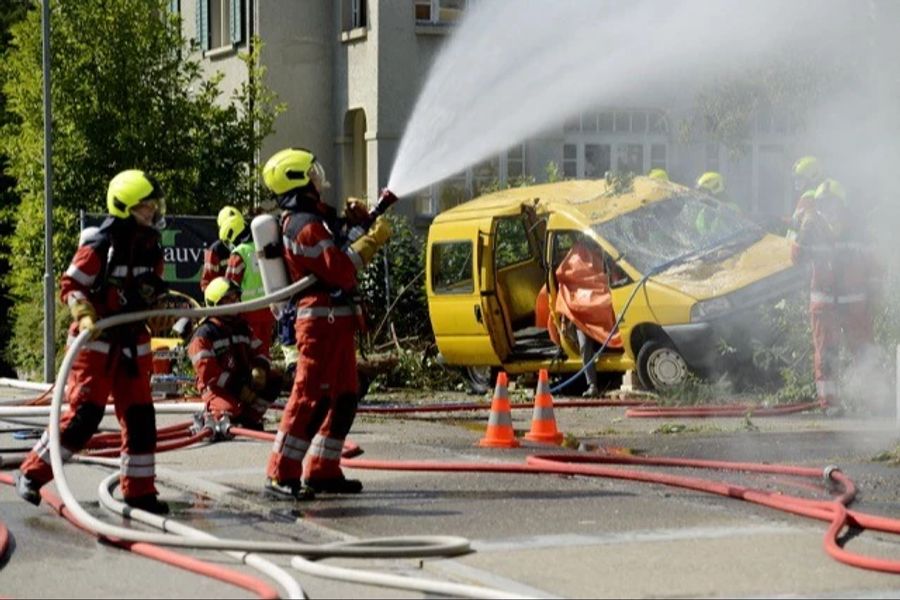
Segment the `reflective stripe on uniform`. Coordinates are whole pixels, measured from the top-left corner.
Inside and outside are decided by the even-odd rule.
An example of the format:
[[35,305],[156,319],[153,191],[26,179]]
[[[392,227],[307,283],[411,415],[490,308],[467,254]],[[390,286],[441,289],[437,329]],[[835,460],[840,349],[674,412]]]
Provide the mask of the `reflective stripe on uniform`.
[[333,317],[352,316],[362,314],[360,307],[339,306],[341,307],[322,307],[302,308],[297,310],[296,319],[322,318]]
[[[149,343],[144,343],[146,344],[141,344],[136,347],[137,352],[137,356],[144,356],[150,354],[151,350],[151,347]],[[125,356],[130,358],[132,355],[130,348],[124,348],[123,353]]]
[[[49,434],[46,430],[39,440],[32,449],[32,450],[39,458],[43,463],[50,464]],[[74,453],[61,445],[60,448],[60,454],[63,461],[68,461]]]
[[286,458],[298,461],[302,460],[310,446],[309,442],[301,438],[291,435],[279,430],[275,438],[273,446],[273,453],[281,454]]
[[229,347],[230,343],[228,339],[220,339],[213,342],[213,347],[217,349]]
[[228,371],[223,371],[220,375],[217,380],[216,384],[220,387],[224,388],[228,381],[230,377],[231,373]]
[[[113,268],[110,272],[110,276],[115,277],[127,277],[128,273],[128,267],[124,265],[120,265]],[[137,276],[154,271],[151,267],[142,266],[134,266],[131,272],[133,276]]]
[[244,263],[241,263],[237,265],[229,265],[228,268],[228,272],[230,273],[239,274],[243,272],[245,268],[245,267]]
[[120,473],[125,477],[142,478],[155,477],[155,458],[154,454],[150,454],[130,455],[123,452],[120,459]]
[[203,350],[191,356],[191,360],[192,364],[196,366],[200,361],[206,358],[215,358],[216,356],[215,352],[208,350]]
[[262,341],[257,338],[255,338],[251,341],[250,345],[252,349],[256,349],[262,346]]
[[284,236],[283,241],[284,245],[288,248],[292,255],[310,258],[317,258],[327,249],[334,246],[333,240],[329,239],[323,240],[312,246],[306,246],[295,242],[295,241]]
[[843,304],[851,304],[866,301],[866,293],[861,293],[839,296],[817,291],[811,291],[810,300],[812,303]]
[[232,342],[235,343],[242,343],[249,344],[251,339],[247,336],[240,335],[236,335],[231,337]]
[[309,455],[319,457],[327,460],[340,461],[343,448],[343,441],[337,439],[325,437],[318,434],[313,438],[309,448]]
[[82,271],[76,265],[70,265],[68,269],[66,270],[65,275],[70,277],[82,285],[87,287],[92,285],[96,279],[96,275],[92,276]]

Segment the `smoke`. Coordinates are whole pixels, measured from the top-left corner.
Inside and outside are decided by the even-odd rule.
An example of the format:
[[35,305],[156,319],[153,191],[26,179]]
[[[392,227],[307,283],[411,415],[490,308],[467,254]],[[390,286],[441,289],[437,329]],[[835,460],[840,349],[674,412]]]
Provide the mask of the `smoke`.
[[[900,219],[900,40],[895,28],[900,19],[900,3],[889,0],[671,0],[482,0],[473,4],[435,61],[403,135],[388,185],[397,195],[409,195],[556,126],[583,110],[616,105],[662,107],[689,102],[703,88],[716,80],[765,71],[766,66],[786,57],[821,67],[820,72],[830,74],[807,110],[805,133],[798,140],[799,153],[819,156],[829,176],[842,181],[858,213],[867,216],[878,237],[887,286],[897,279],[900,238],[895,232]],[[876,388],[882,398],[892,387],[889,357],[879,356],[858,362],[847,387],[867,396]],[[888,304],[885,319],[894,321],[889,337],[900,330],[900,310]],[[882,347],[890,347],[899,340],[881,339]]]
[[677,98],[722,74],[764,63],[770,57],[803,48],[814,49],[827,59],[856,53],[861,34],[871,22],[858,0],[795,0],[791,2],[726,0],[634,1],[559,0],[484,0],[474,4],[437,58],[414,109],[401,142],[388,187],[403,196],[445,178],[562,122],[565,118],[587,108],[620,104],[665,106],[668,99]]

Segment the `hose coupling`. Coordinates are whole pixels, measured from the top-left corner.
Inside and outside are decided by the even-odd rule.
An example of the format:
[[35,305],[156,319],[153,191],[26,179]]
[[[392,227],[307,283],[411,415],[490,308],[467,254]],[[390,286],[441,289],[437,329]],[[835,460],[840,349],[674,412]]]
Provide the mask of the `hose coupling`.
[[226,414],[220,417],[219,419],[214,421],[213,429],[213,441],[224,441],[232,439],[234,437],[230,432],[232,425],[229,416]]
[[832,485],[836,483],[836,481],[833,477],[834,472],[842,472],[839,466],[832,464],[824,467],[823,472],[823,480],[826,485]]

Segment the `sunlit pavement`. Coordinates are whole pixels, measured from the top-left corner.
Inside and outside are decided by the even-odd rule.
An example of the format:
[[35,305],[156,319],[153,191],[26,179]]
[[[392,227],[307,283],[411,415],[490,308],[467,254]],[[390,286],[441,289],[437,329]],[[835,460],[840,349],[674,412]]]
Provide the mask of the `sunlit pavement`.
[[[266,501],[259,495],[269,443],[234,440],[160,455],[158,468],[179,474],[162,485],[163,497],[176,505],[175,518],[220,536],[253,539],[300,539],[314,543],[357,537],[414,534],[462,535],[471,539],[476,553],[450,560],[331,561],[327,562],[495,587],[519,594],[583,597],[686,596],[896,596],[900,591],[898,577],[858,570],[832,561],[821,547],[826,525],[737,501],[660,486],[580,477],[356,471],[347,473],[365,481],[365,493],[350,497],[325,496],[303,505]],[[838,464],[860,487],[858,507],[877,513],[900,517],[898,469],[869,460],[880,451],[894,448],[900,436],[890,428],[894,420],[827,419],[818,414],[766,419],[626,420],[620,408],[556,410],[560,430],[579,438],[585,447],[606,446],[638,454],[815,465]],[[0,514],[15,538],[15,548],[0,573],[0,594],[15,597],[245,597],[245,592],[98,543],[44,508],[32,508],[0,486]],[[535,449],[489,450],[475,446],[488,419],[486,413],[472,413],[358,417],[351,436],[365,451],[365,458],[396,459],[519,461]],[[296,576],[311,597],[414,597],[418,594]],[[69,467],[76,494],[97,514],[96,486],[108,470],[77,465]],[[847,542],[853,551],[900,559],[900,540],[868,532]],[[771,479],[729,474],[726,480],[763,486],[784,485]],[[528,430],[530,411],[512,411],[515,429]],[[222,554],[195,553],[221,564],[234,563]],[[31,445],[5,434],[3,448]],[[182,421],[185,417],[162,417],[160,425]],[[279,564],[288,565],[286,557],[274,557]]]

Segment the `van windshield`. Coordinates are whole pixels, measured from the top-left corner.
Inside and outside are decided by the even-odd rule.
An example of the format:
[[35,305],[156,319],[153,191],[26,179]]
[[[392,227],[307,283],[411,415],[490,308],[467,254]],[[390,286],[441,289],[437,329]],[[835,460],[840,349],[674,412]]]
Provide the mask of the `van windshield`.
[[594,226],[594,231],[611,243],[622,257],[643,273],[685,255],[700,254],[717,249],[716,258],[721,259],[760,238],[763,233],[761,229],[742,214],[735,206],[695,192],[689,192],[676,195],[640,208]]

